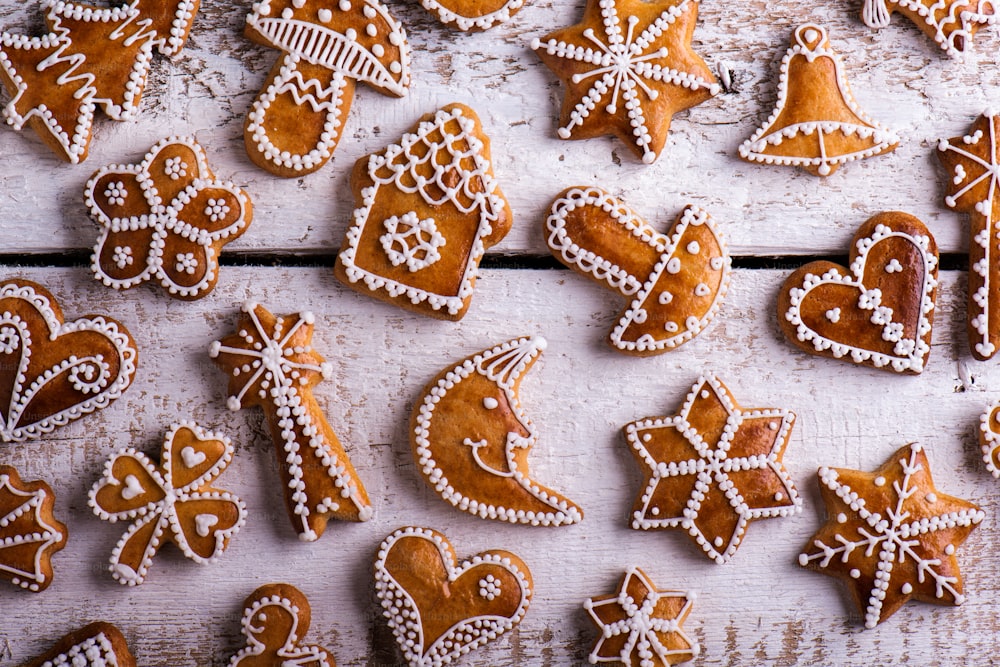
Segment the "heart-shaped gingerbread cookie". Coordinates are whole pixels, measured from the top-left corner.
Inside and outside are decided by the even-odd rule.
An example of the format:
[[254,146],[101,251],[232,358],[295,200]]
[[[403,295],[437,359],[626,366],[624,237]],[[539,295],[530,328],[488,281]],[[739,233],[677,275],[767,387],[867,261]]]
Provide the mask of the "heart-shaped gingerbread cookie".
[[52,295],[40,285],[25,280],[15,279],[0,285],[0,438],[4,441],[23,441],[37,437],[97,409],[105,407],[115,399],[131,384],[136,369],[137,353],[134,340],[122,324],[103,316],[91,316],[64,323],[62,313]]
[[898,372],[921,373],[929,354],[937,285],[938,255],[936,243],[926,226],[914,216],[899,212],[884,212],[868,220],[855,235],[848,268],[826,261],[812,262],[798,269],[785,281],[779,297],[778,318],[783,331],[790,341],[807,352]]
[[526,612],[532,592],[532,580],[528,568],[520,558],[507,551],[486,551],[458,565],[453,547],[442,533],[427,528],[407,527],[396,531],[382,542],[375,565],[376,591],[389,624],[406,660],[411,666],[440,665],[494,640],[518,624]]

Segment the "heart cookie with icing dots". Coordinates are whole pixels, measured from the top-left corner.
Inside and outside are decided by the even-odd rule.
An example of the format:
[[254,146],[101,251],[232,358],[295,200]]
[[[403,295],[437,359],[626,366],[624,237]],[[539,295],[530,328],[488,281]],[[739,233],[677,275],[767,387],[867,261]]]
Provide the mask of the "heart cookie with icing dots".
[[783,332],[792,343],[808,352],[902,373],[920,373],[924,368],[929,354],[937,285],[938,251],[932,235],[921,221],[905,212],[884,212],[868,220],[855,235],[848,268],[826,261],[812,262],[796,270],[784,283],[778,300],[778,319]]
[[532,579],[525,562],[508,551],[486,551],[458,565],[452,545],[442,533],[427,528],[407,527],[396,531],[381,543],[375,565],[376,592],[389,624],[407,662],[412,666],[442,665],[492,641],[518,624],[526,612],[532,593]]
[[14,278],[0,285],[0,440],[19,442],[38,437],[84,415],[106,406],[119,397],[131,383],[136,370],[137,352],[134,340],[124,326],[108,317],[93,315],[67,322],[51,293],[36,283]]

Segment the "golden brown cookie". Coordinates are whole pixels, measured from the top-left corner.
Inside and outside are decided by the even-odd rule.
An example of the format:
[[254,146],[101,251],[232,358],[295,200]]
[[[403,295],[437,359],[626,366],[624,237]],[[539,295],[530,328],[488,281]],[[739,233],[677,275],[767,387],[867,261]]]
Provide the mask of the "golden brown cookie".
[[135,659],[130,652],[125,638],[116,626],[103,622],[95,622],[65,636],[47,652],[21,667],[136,667]]
[[52,294],[36,283],[15,278],[0,284],[0,440],[20,442],[38,437],[98,409],[106,407],[129,387],[136,371],[137,353],[134,340],[123,325],[105,316],[93,315],[66,322]]
[[981,447],[983,460],[991,474],[996,478],[1000,478],[1000,400],[993,402],[980,417],[979,442]]
[[386,618],[407,663],[413,667],[446,664],[496,639],[519,624],[528,608],[532,593],[532,578],[526,564],[511,552],[500,550],[483,552],[459,564],[453,548],[444,534],[427,528],[407,527],[398,530],[385,539],[380,546],[374,568],[376,593]]
[[889,25],[892,13],[898,11],[914,22],[925,34],[935,40],[941,48],[952,57],[958,57],[972,50],[972,38],[981,27],[994,24],[1000,21],[995,3],[991,0],[864,0],[861,16],[865,24],[873,28],[880,29]]
[[322,535],[329,520],[365,521],[372,517],[371,504],[362,482],[312,392],[314,386],[332,375],[332,368],[311,346],[315,317],[310,311],[276,317],[259,304],[245,303],[235,333],[211,344],[209,353],[217,366],[229,376],[227,405],[234,411],[246,406],[260,406],[264,411],[275,446],[275,452],[281,475],[288,515],[300,539],[311,542]]
[[937,288],[938,252],[933,236],[921,221],[905,212],[885,212],[872,217],[857,232],[851,245],[849,268],[825,261],[812,262],[798,269],[785,280],[778,297],[778,321],[787,339],[806,352],[893,371],[917,374],[924,369],[929,354]]
[[410,56],[405,31],[379,0],[256,0],[248,17],[244,35],[255,42],[281,51],[248,115],[244,129],[245,146],[249,157],[258,166],[278,176],[293,177],[311,173],[322,167],[330,158],[343,132],[357,81],[364,82],[383,94],[401,97],[406,93],[410,78]]
[[798,166],[816,176],[828,176],[846,163],[892,151],[899,145],[899,138],[866,115],[853,98],[842,61],[830,45],[825,28],[814,24],[805,24],[795,29],[791,47],[782,60],[779,80],[777,104],[767,122],[739,147],[739,154],[745,160],[767,164]]
[[424,117],[396,144],[356,162],[350,181],[357,207],[335,264],[335,275],[344,284],[357,291],[413,311],[443,319],[461,320],[470,305],[480,260],[487,249],[501,241],[512,225],[512,212],[493,175],[489,141],[475,112],[465,105],[452,104]]
[[554,526],[576,523],[583,519],[581,508],[556,492],[540,485],[530,477],[528,455],[537,438],[532,424],[520,403],[518,395],[521,380],[534,364],[547,344],[542,337],[511,340],[469,357],[441,373],[427,384],[416,402],[410,423],[411,443],[418,468],[426,481],[442,498],[457,508],[483,518],[535,525]]
[[55,497],[49,485],[42,481],[24,482],[12,466],[0,465],[0,577],[26,590],[37,592],[46,589],[51,583],[53,575],[51,556],[65,547],[69,535],[66,526],[53,515]]
[[305,667],[336,667],[334,657],[322,646],[302,644],[302,640],[309,630],[311,617],[311,607],[305,595],[292,585],[284,583],[274,583],[259,587],[245,600],[241,630],[248,644],[230,659],[229,667],[279,667],[297,665]]
[[671,417],[651,417],[627,424],[623,431],[644,476],[644,485],[633,505],[631,527],[638,530],[677,529],[685,530],[710,558],[721,564],[733,558],[751,521],[767,518],[788,516],[801,511],[801,499],[782,461],[796,416],[793,412],[776,408],[742,408],[718,377],[701,377],[694,385],[678,415]]
[[524,4],[525,0],[490,0],[485,2],[481,0],[421,0],[422,6],[437,17],[442,23],[450,25],[460,30],[471,32],[486,30],[500,23],[508,20],[521,9]]
[[721,234],[707,212],[694,206],[686,207],[666,234],[661,234],[617,198],[597,187],[566,189],[553,203],[545,227],[549,249],[558,260],[579,273],[620,293],[629,303],[608,338],[609,344],[624,353],[637,356],[649,356],[672,350],[700,333],[717,314],[729,285],[732,264]]
[[939,492],[933,484],[926,454],[919,444],[911,444],[897,451],[877,470],[871,473],[845,469],[819,468],[818,475],[828,521],[812,538],[798,559],[801,566],[842,579],[849,585],[868,628],[872,628],[889,617],[911,598],[931,603],[957,605],[964,601],[961,575],[955,551],[985,517],[984,512],[971,503]]
[[700,3],[696,0],[588,0],[582,22],[573,26],[557,30],[532,41],[531,47],[566,86],[558,133],[562,139],[583,139],[613,134],[628,145],[631,150],[647,164],[654,162],[663,149],[673,115],[706,101],[721,90],[708,65],[690,48]]
[[235,494],[210,486],[232,461],[233,447],[228,438],[205,430],[190,422],[181,422],[171,426],[162,445],[159,465],[131,447],[114,454],[106,464],[103,476],[89,492],[89,506],[101,519],[109,522],[132,521],[112,552],[110,572],[118,582],[132,586],[143,583],[156,553],[165,542],[173,542],[187,558],[203,564],[215,561],[228,546],[230,540],[246,522],[246,506]]

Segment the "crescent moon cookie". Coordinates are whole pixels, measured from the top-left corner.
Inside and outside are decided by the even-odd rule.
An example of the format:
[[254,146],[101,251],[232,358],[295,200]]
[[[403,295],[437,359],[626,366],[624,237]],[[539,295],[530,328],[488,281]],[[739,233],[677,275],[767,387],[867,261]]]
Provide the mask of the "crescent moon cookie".
[[301,644],[303,637],[308,633],[311,617],[311,607],[305,595],[291,584],[275,583],[259,587],[245,600],[241,630],[248,644],[230,659],[229,667],[279,667],[297,665],[305,667],[336,667],[334,657],[322,646]]
[[380,93],[400,97],[405,96],[410,80],[410,52],[404,29],[379,0],[257,0],[247,18],[244,35],[256,43],[279,50],[281,55],[272,68],[246,119],[244,137],[247,153],[254,164],[278,176],[295,177],[311,173],[322,167],[330,158],[343,133],[357,82],[365,82]]
[[424,117],[396,144],[356,162],[350,181],[357,205],[335,264],[335,276],[345,285],[357,291],[422,314],[455,321],[460,320],[469,308],[480,262],[486,250],[501,241],[511,228],[513,214],[493,174],[489,141],[475,112],[463,104],[452,104]]
[[663,529],[683,529],[716,563],[723,564],[734,556],[751,522],[760,519],[789,516],[801,511],[801,499],[782,461],[796,416],[793,412],[776,408],[742,408],[719,379],[701,377],[694,385],[678,415],[673,417],[651,417],[627,424],[623,431],[644,476],[644,486],[633,504],[631,527],[640,530]]
[[862,20],[868,27],[880,29],[889,25],[892,13],[898,11],[912,21],[928,36],[935,40],[948,55],[957,58],[972,50],[973,35],[982,27],[1000,22],[995,3],[991,0],[864,0],[861,13]]
[[324,533],[328,520],[366,521],[373,516],[369,497],[356,471],[313,394],[313,387],[332,376],[333,369],[311,346],[315,317],[310,311],[276,316],[259,304],[245,303],[235,333],[211,344],[209,352],[215,364],[229,376],[227,407],[235,411],[247,405],[263,408],[275,446],[275,452],[281,474],[288,516],[301,541],[315,541]]
[[524,4],[525,0],[490,0],[486,2],[479,0],[421,0],[422,7],[436,16],[438,20],[461,31],[474,32],[486,30],[500,23],[508,20],[521,9]]
[[942,493],[934,487],[926,454],[919,444],[911,444],[897,451],[877,470],[871,473],[823,467],[818,470],[821,494],[826,507],[827,521],[809,541],[799,559],[801,566],[844,580],[850,588],[869,629],[890,617],[911,598],[943,605],[958,605],[964,601],[962,580],[955,551],[985,517],[985,513],[972,503]]
[[442,498],[457,508],[479,517],[532,525],[555,526],[577,523],[583,519],[581,508],[559,494],[538,484],[529,476],[528,455],[537,438],[532,424],[519,401],[518,392],[521,381],[546,347],[545,339],[533,337],[514,339],[469,357],[431,380],[416,401],[410,424],[411,443],[418,468],[426,481]]
[[743,159],[758,163],[797,166],[816,176],[828,176],[845,163],[890,152],[899,146],[899,137],[867,116],[854,99],[847,81],[844,64],[830,45],[826,30],[819,25],[807,24],[795,29],[791,47],[782,60],[779,80],[777,105],[765,124],[740,146],[739,153]]
[[708,65],[690,48],[700,3],[695,0],[588,0],[582,22],[573,26],[557,30],[531,42],[531,47],[566,87],[558,134],[562,139],[583,139],[612,134],[628,145],[645,164],[653,163],[663,150],[673,115],[702,103],[722,91]]
[[731,262],[723,237],[707,212],[694,206],[686,207],[666,234],[661,234],[618,199],[598,187],[567,189],[557,198],[545,223],[548,246],[556,259],[579,273],[619,293],[630,301],[607,340],[621,352],[636,356],[651,356],[672,350],[700,333],[718,312],[730,282]]
[[65,547],[69,535],[66,526],[54,517],[55,496],[48,484],[42,481],[25,482],[20,477],[16,469],[10,466],[0,465],[0,577],[23,589],[35,592],[43,591],[51,584],[53,576],[52,556]]
[[106,407],[129,387],[135,374],[138,353],[133,338],[122,324],[106,316],[90,315],[67,323],[52,294],[40,285],[23,279],[12,279],[0,284],[0,440],[20,442],[36,438],[98,409]]
[[6,32],[0,33],[0,79],[11,99],[2,112],[8,123],[17,130],[29,125],[60,158],[75,164],[86,159],[91,141],[93,118],[98,106],[113,120],[134,120],[146,83],[154,47],[167,56],[175,56],[184,45],[201,0],[132,0],[126,4],[106,8],[60,0],[45,0],[47,34],[39,38]]
[[144,582],[155,555],[164,542],[173,542],[187,558],[201,564],[215,562],[227,548],[232,537],[242,528],[246,518],[246,506],[235,494],[210,486],[232,461],[233,446],[227,437],[203,430],[189,421],[171,425],[162,445],[159,465],[131,447],[114,453],[106,464],[103,476],[89,491],[89,505],[98,517],[108,522],[131,521],[130,525],[112,552],[110,572],[119,583],[135,586]]
[[62,667],[66,666],[79,667],[136,667],[136,662],[130,651],[125,638],[119,629],[110,623],[96,622],[79,629],[63,637],[49,651],[21,667]]
[[386,618],[407,663],[412,667],[428,667],[446,664],[496,639],[519,624],[527,610],[532,594],[532,578],[526,564],[511,552],[500,550],[483,552],[459,564],[453,548],[444,534],[428,528],[406,527],[396,531],[385,539],[380,546],[374,568],[376,593]]
[[217,180],[208,165],[206,153],[193,138],[171,137],[156,144],[138,165],[112,165],[98,170],[87,184],[83,195],[91,215],[102,229],[91,258],[91,268],[98,280],[115,289],[127,289],[147,280],[156,280],[174,297],[187,300],[199,299],[213,290],[219,275],[218,255],[223,247],[244,233],[252,220],[252,203],[246,192],[230,182]]
[[809,353],[902,373],[918,374],[924,369],[929,354],[938,280],[938,250],[932,235],[921,221],[905,212],[885,212],[870,218],[856,233],[851,248],[849,268],[823,261],[809,263],[792,273],[783,284],[778,300],[778,320],[784,334],[796,346]]

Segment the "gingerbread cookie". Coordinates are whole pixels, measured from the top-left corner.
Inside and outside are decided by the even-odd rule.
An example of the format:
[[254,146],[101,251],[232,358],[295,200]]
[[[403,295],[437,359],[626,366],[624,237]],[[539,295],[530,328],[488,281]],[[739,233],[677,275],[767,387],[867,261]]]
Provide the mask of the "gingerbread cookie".
[[823,467],[817,472],[828,521],[809,541],[799,559],[801,566],[845,580],[850,587],[868,628],[872,628],[889,617],[911,598],[927,602],[956,605],[963,602],[961,575],[955,551],[984,518],[984,512],[971,503],[939,492],[933,484],[926,454],[918,443],[901,448],[873,473]]
[[91,141],[93,117],[98,105],[113,120],[130,120],[137,116],[139,103],[144,90],[154,47],[167,56],[177,55],[185,43],[201,0],[132,0],[124,5],[104,8],[60,0],[45,0],[47,35],[32,37],[6,32],[0,33],[0,79],[11,98],[3,113],[8,123],[18,131],[28,124],[57,155],[74,164],[86,159]]
[[233,447],[228,438],[205,430],[190,422],[181,422],[170,427],[162,446],[158,466],[142,453],[130,448],[119,450],[106,464],[103,477],[89,491],[89,506],[101,519],[109,522],[126,521],[132,522],[112,552],[110,570],[117,581],[131,586],[143,583],[156,553],[164,542],[172,542],[190,559],[203,564],[215,561],[228,546],[230,540],[245,524],[246,506],[235,494],[210,486],[232,461]]
[[23,482],[16,469],[10,466],[0,465],[0,577],[26,590],[36,592],[44,590],[51,584],[53,573],[51,557],[66,546],[68,535],[66,526],[55,518],[53,513],[55,497],[49,485],[42,481]]
[[125,638],[116,626],[103,622],[95,622],[64,636],[51,650],[21,667],[136,667],[136,662],[129,649]]
[[22,279],[12,279],[0,285],[0,440],[18,442],[38,437],[98,409],[106,407],[129,387],[136,371],[137,353],[134,341],[125,327],[111,318],[93,315],[66,322],[52,294],[38,284]]
[[700,654],[700,645],[686,633],[683,626],[691,611],[696,595],[685,591],[657,589],[648,576],[637,567],[626,572],[616,593],[585,600],[584,607],[601,634],[589,656],[590,663],[613,662],[636,667],[667,667],[692,660]]
[[445,500],[459,509],[484,518],[535,525],[554,526],[576,523],[583,519],[581,508],[556,492],[538,484],[529,476],[528,455],[537,438],[532,424],[520,403],[518,393],[521,380],[534,364],[547,344],[542,337],[513,339],[467,358],[441,373],[426,386],[417,401],[410,421],[410,438],[417,466],[427,483]]
[[848,84],[842,60],[831,47],[825,29],[816,24],[805,24],[795,30],[790,48],[782,60],[779,81],[777,106],[765,124],[740,146],[739,154],[745,160],[767,164],[798,166],[816,176],[828,176],[846,163],[892,151],[899,145],[899,137],[867,116],[854,99]]
[[386,618],[407,663],[413,667],[448,664],[453,660],[496,639],[519,624],[528,608],[532,593],[532,578],[526,564],[513,553],[501,550],[487,551],[459,564],[452,546],[444,534],[427,528],[407,527],[398,530],[385,539],[380,546],[374,569],[376,593]]
[[259,587],[245,600],[241,629],[248,642],[229,662],[229,667],[272,667],[297,665],[312,667],[336,667],[333,656],[323,647],[314,645],[304,645],[300,642],[310,629],[311,607],[305,595],[291,584],[275,583]]
[[242,235],[252,221],[252,203],[246,192],[232,183],[215,179],[204,151],[193,138],[171,137],[156,144],[138,165],[113,165],[100,169],[88,182],[84,192],[86,205],[102,230],[91,258],[91,267],[97,279],[114,289],[126,289],[154,278],[174,297],[189,300],[199,299],[214,289],[219,273],[218,255],[222,247]]
[[1000,401],[995,401],[980,418],[979,440],[986,467],[995,478],[1000,478]]
[[885,212],[872,217],[856,233],[851,248],[849,268],[825,261],[812,262],[798,269],[785,280],[778,299],[778,320],[784,334],[796,346],[810,353],[897,372],[918,374],[924,369],[929,353],[937,287],[938,251],[932,235],[921,221],[905,212]]
[[401,97],[406,93],[410,78],[410,54],[405,32],[379,0],[256,0],[248,17],[244,35],[255,42],[281,51],[248,115],[244,129],[244,138],[248,156],[258,166],[278,176],[293,177],[311,173],[322,167],[330,158],[343,132],[357,81],[364,82],[383,94]]
[[212,343],[209,353],[218,367],[230,376],[227,406],[234,411],[246,406],[259,406],[264,410],[275,446],[275,452],[281,473],[288,515],[300,539],[312,542],[322,535],[329,520],[366,521],[373,515],[370,502],[362,482],[311,391],[320,381],[332,377],[332,368],[311,346],[315,317],[310,311],[276,317],[259,304],[246,303],[238,320],[236,333]]
[[783,463],[783,458],[795,419],[794,413],[778,408],[742,408],[719,379],[701,377],[694,385],[677,417],[648,418],[627,424],[622,430],[644,475],[643,488],[633,504],[631,527],[639,530],[682,529],[717,563],[725,563],[736,554],[750,522],[760,519],[787,516],[801,511],[801,499]]
[[450,25],[460,30],[472,32],[486,30],[497,24],[508,20],[522,8],[525,0],[491,0],[484,2],[477,0],[421,0],[422,6],[437,17],[442,23]]
[[972,50],[972,37],[982,26],[995,24],[1000,21],[995,4],[992,0],[864,0],[861,15],[863,22],[870,27],[880,29],[889,25],[892,13],[898,11],[910,19],[952,57],[958,57]]
[[998,139],[1000,128],[1000,117],[985,115],[977,119],[968,135],[939,141],[938,157],[948,173],[947,194],[944,200],[947,207],[970,214],[967,328],[971,353],[979,360],[991,359],[1000,345],[1000,245],[1000,234],[995,228],[995,221],[1000,219],[996,206],[1000,206],[996,191],[1000,181],[1000,161]]
[[558,133],[562,139],[583,139],[612,134],[624,142],[647,164],[654,162],[663,149],[673,115],[703,102],[722,91],[708,66],[690,47],[698,12],[698,0],[588,0],[582,22],[532,41],[531,47],[566,86]]
[[604,284],[630,301],[608,339],[610,344],[624,353],[639,356],[650,356],[671,350],[699,334],[718,312],[730,282],[731,262],[724,240],[707,212],[694,206],[687,206],[666,234],[661,234],[619,200],[600,188],[568,188],[557,198],[545,223],[549,248],[560,262],[595,281]]

